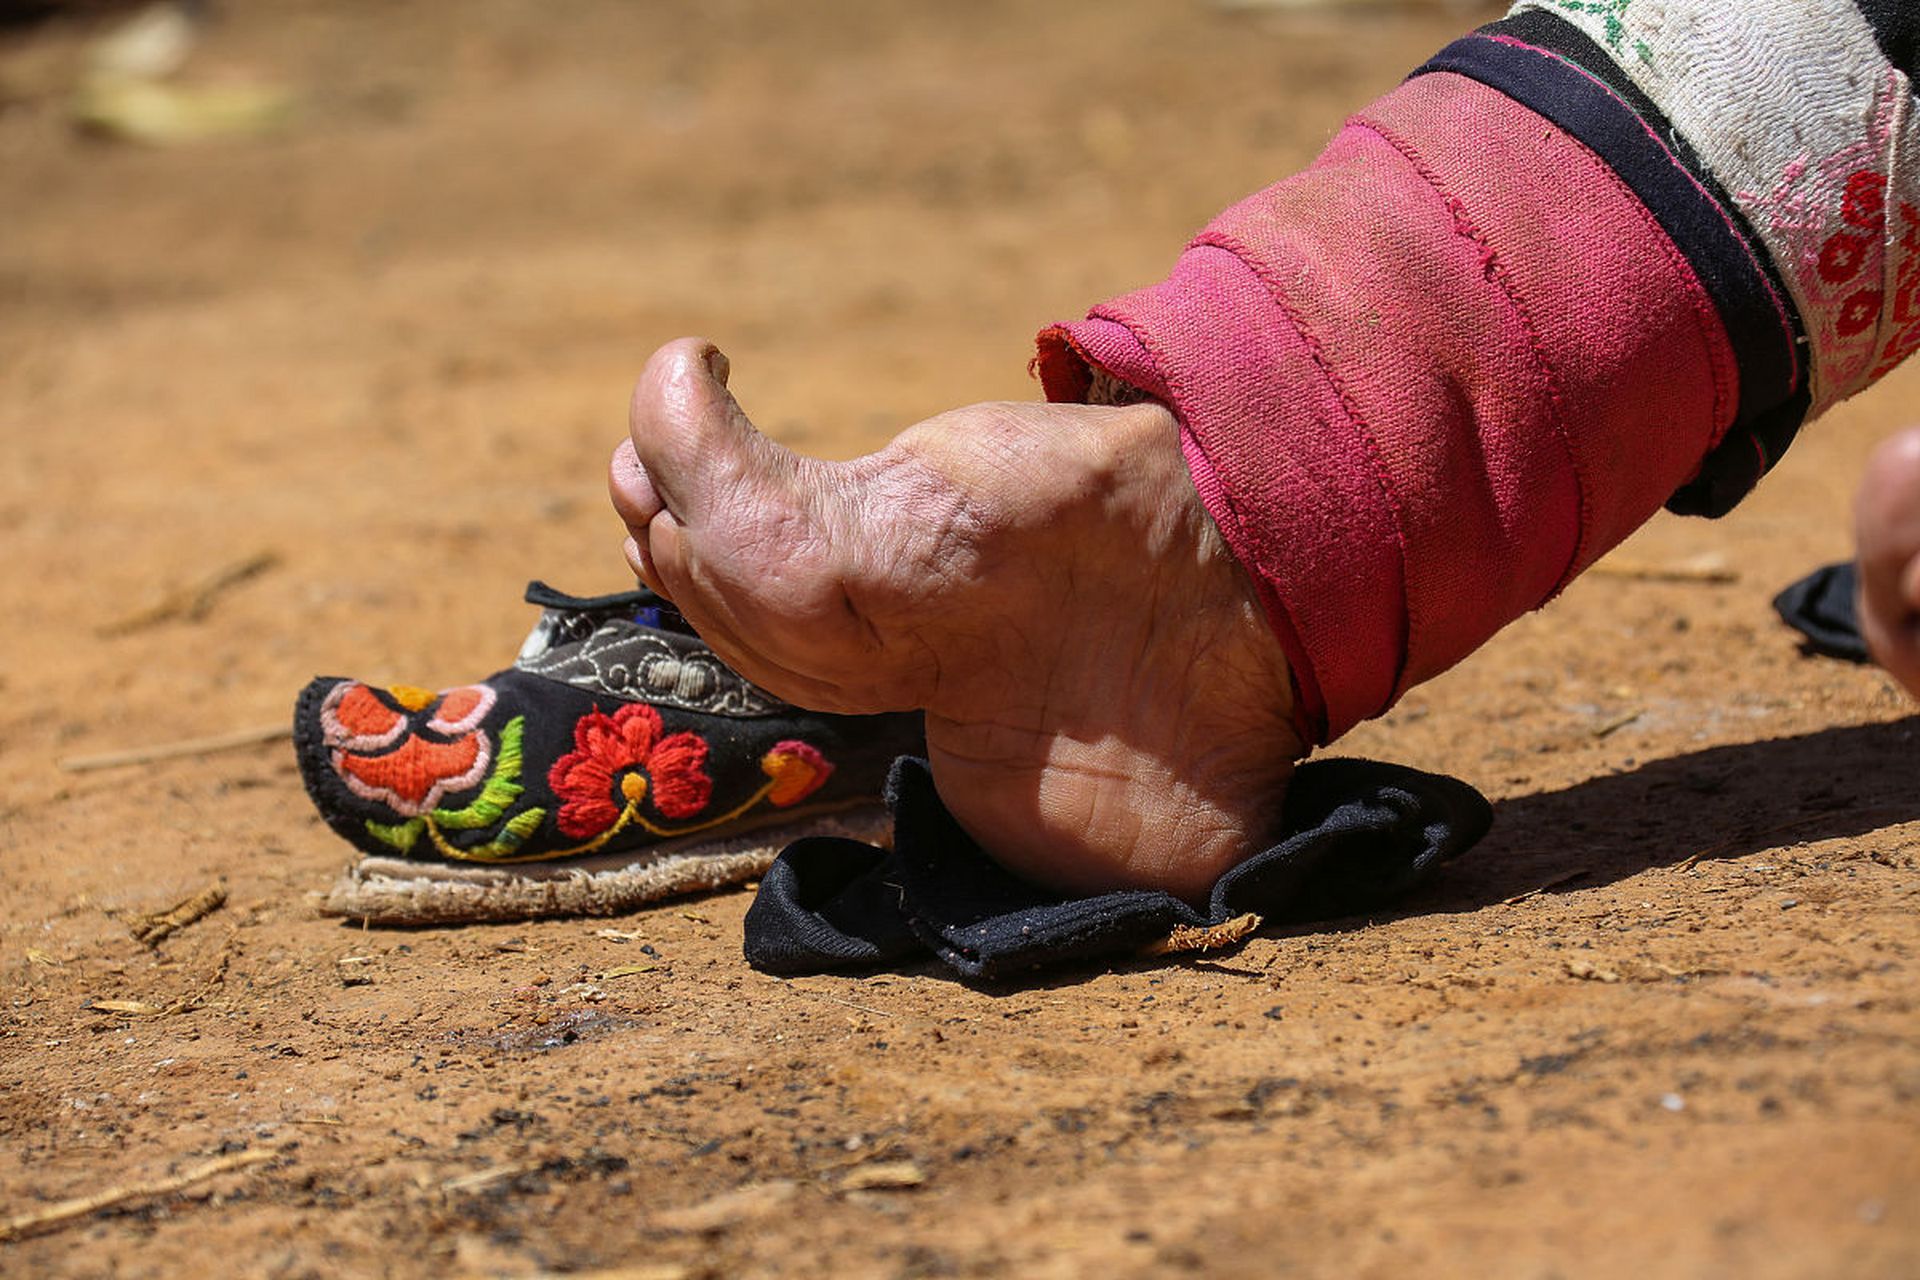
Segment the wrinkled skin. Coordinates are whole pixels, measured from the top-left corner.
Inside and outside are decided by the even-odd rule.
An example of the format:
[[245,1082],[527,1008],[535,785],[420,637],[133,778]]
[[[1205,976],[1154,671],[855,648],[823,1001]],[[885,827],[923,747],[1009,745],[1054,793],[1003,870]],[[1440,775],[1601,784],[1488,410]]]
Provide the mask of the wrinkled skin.
[[932,775],[953,816],[1005,866],[1067,892],[1153,886],[1198,899],[1222,871],[1269,842],[1301,742],[1292,727],[1290,674],[1251,588],[1204,511],[1187,474],[1172,416],[1161,406],[979,404],[910,427],[879,452],[843,464],[801,458],[758,433],[726,389],[727,363],[709,344],[688,338],[659,350],[641,374],[609,482],[635,572],[674,601],[726,661],[775,694],[810,708],[853,713],[925,708]]

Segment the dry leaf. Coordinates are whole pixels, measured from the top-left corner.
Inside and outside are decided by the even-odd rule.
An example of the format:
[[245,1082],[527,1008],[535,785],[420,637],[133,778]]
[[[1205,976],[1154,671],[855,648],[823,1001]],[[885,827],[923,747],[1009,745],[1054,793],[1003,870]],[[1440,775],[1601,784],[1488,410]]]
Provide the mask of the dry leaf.
[[79,126],[100,134],[149,145],[168,146],[220,138],[259,135],[282,127],[293,116],[293,94],[278,86],[259,84],[176,85],[121,75],[88,76],[77,93],[71,111]]
[[656,964],[630,964],[615,967],[598,975],[597,981],[604,981],[657,971],[662,967]]

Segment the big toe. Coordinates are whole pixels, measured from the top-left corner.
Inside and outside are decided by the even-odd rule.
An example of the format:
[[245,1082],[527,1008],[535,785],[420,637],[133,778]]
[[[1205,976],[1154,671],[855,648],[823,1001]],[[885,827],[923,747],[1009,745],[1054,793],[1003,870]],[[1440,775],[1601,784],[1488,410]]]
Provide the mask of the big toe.
[[857,604],[849,564],[872,535],[860,518],[866,481],[857,467],[802,458],[758,432],[727,388],[728,362],[711,343],[683,338],[656,351],[636,384],[630,409],[629,438],[614,455],[609,482],[614,502],[629,530],[627,555],[637,574],[672,601],[729,665],[779,696],[814,709],[855,713],[903,709],[916,704],[900,689]]
[[723,587],[751,584],[763,568],[765,530],[779,527],[794,535],[810,528],[805,513],[815,504],[800,486],[801,460],[756,430],[727,387],[728,361],[710,342],[682,338],[653,354],[635,385],[629,412],[629,435],[614,455],[610,477],[610,494],[629,531],[628,555],[640,577],[694,615],[722,604]]
[[682,526],[702,523],[728,497],[778,478],[780,450],[758,432],[728,390],[729,361],[711,342],[689,337],[665,345],[649,359],[636,384],[630,401],[628,438],[615,455],[611,480],[613,501],[635,537],[641,539],[653,522],[664,516]]

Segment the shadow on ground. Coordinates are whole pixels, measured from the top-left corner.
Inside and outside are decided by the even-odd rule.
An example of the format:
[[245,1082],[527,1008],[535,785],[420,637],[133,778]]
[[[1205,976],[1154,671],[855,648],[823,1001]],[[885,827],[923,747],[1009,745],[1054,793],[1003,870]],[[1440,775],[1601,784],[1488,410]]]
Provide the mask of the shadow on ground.
[[1657,760],[1550,792],[1508,799],[1497,804],[1495,825],[1487,839],[1404,903],[1396,914],[1473,910],[1540,887],[1561,883],[1570,891],[1610,883],[1646,870],[1694,859],[1734,858],[1773,847],[1855,836],[1920,819],[1920,715],[1892,722],[1839,727],[1787,738],[1717,747]]
[[[1719,746],[1663,759],[1552,791],[1500,801],[1491,833],[1427,884],[1391,907],[1360,916],[1275,919],[1261,932],[1267,937],[1341,933],[1393,919],[1480,910],[1523,894],[1579,891],[1692,859],[1728,859],[1783,846],[1857,836],[1920,819],[1920,715],[1893,722],[1839,727],[1761,742]],[[984,981],[957,979],[992,995],[1075,986],[1117,961],[1110,957],[1049,972]],[[1183,962],[1205,966],[1233,953],[1119,961],[1121,969],[1152,969]],[[886,968],[936,978],[954,976],[939,964],[911,961]]]

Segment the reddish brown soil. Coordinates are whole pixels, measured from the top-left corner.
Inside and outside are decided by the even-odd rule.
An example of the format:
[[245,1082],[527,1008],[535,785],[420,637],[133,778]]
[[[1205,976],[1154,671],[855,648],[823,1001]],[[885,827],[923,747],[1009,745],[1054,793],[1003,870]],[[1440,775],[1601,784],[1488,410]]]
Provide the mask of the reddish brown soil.
[[[318,917],[312,899],[349,857],[307,809],[285,744],[104,772],[63,773],[58,758],[278,722],[315,671],[444,686],[503,666],[529,619],[517,591],[533,575],[588,592],[624,579],[600,474],[640,360],[667,337],[704,331],[730,350],[745,403],[791,444],[846,457],[922,415],[972,399],[1033,396],[1023,368],[1035,327],[1161,273],[1186,234],[1221,204],[1306,160],[1340,117],[1480,14],[1246,15],[1195,3],[318,4],[231,4],[188,69],[274,77],[303,95],[298,125],[277,137],[150,151],[76,137],[62,106],[86,31],[61,24],[0,42],[0,610],[0,1216],[180,1172],[221,1153],[268,1152],[267,1161],[0,1246],[0,1273],[27,1275],[514,1275],[634,1267],[664,1275],[1912,1276],[1920,1273],[1920,718],[1879,673],[1802,656],[1766,607],[1778,585],[1847,549],[1847,502],[1867,448],[1920,399],[1920,367],[1822,421],[1752,501],[1720,524],[1656,521],[1614,563],[1722,558],[1730,584],[1592,576],[1344,747],[1460,774],[1499,801],[1496,834],[1396,914],[1260,935],[1230,955],[1074,974],[1034,989],[973,990],[935,972],[778,982],[742,964],[740,892],[605,921],[367,933]],[[249,554],[274,551],[278,567],[220,594],[203,620],[99,631]],[[150,950],[129,936],[128,913],[157,910],[220,878],[230,904]]]

